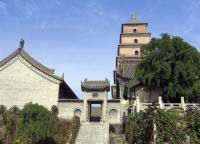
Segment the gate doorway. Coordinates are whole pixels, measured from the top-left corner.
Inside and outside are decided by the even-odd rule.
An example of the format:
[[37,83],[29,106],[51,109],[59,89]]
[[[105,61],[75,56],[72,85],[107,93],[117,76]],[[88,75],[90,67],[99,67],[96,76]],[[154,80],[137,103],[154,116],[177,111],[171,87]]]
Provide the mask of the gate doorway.
[[88,101],[88,113],[89,121],[92,122],[100,122],[102,118],[102,106],[103,102],[101,101]]

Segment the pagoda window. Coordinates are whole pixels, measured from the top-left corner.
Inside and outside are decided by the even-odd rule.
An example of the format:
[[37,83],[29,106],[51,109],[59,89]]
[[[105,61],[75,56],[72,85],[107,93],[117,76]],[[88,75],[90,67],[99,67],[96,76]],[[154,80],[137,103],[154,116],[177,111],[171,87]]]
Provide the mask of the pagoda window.
[[138,43],[138,39],[134,39],[134,43]]
[[135,55],[139,55],[139,51],[136,50],[135,53]]
[[136,33],[137,33],[137,29],[133,29],[133,32]]

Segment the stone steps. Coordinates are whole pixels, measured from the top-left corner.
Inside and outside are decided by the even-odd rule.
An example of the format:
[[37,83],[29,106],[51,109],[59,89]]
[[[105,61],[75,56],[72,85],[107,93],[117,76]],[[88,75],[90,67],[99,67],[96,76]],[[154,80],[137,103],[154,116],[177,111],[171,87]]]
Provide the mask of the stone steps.
[[82,123],[77,136],[75,144],[105,144],[105,129],[104,124],[100,123]]

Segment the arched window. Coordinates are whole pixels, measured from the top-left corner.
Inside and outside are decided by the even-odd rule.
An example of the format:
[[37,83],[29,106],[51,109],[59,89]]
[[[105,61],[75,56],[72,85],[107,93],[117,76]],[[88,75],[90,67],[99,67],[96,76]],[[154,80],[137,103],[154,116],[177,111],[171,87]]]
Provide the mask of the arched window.
[[81,110],[80,109],[76,109],[74,112],[74,116],[76,116],[80,117],[81,115]]
[[138,43],[138,40],[136,39],[134,39],[134,43]]
[[136,33],[137,33],[137,29],[133,29],[133,32]]
[[111,109],[109,112],[109,117],[111,118],[115,118],[113,119],[117,118],[118,114],[117,110],[115,109]]
[[136,49],[135,54],[135,55],[139,55],[139,53]]

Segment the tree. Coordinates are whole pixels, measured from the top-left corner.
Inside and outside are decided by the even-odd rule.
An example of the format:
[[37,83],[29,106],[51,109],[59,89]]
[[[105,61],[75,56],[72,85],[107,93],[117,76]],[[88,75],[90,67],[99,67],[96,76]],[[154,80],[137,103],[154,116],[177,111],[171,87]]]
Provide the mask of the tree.
[[55,133],[56,129],[56,121],[57,119],[55,114],[53,114],[45,108],[43,106],[36,104],[35,104],[30,103],[26,104],[20,114],[19,119],[17,125],[17,136],[25,138],[30,139],[34,142],[32,143],[36,143],[49,137],[53,137]]
[[0,140],[4,141],[4,143],[12,143],[12,142],[14,139],[16,132],[16,126],[18,118],[19,112],[20,111],[18,107],[16,106],[11,107],[8,111],[5,106],[1,105],[0,106]]
[[8,122],[8,118],[6,117],[8,117],[8,113],[6,107],[2,105],[0,105],[0,143],[3,143],[3,141],[6,141],[7,137],[7,135],[6,126]]
[[7,130],[6,130],[9,134],[10,139],[12,142],[14,138],[16,133],[16,128],[17,122],[19,115],[20,111],[18,107],[16,106],[14,106],[10,108],[8,112],[8,117]]
[[182,38],[175,36],[170,36],[167,34],[162,34],[161,38],[152,38],[149,44],[145,45],[142,50],[143,56],[143,60],[137,65],[136,70],[136,78],[142,83],[146,86],[151,89],[153,87],[158,86],[163,88],[163,95],[170,97],[176,97],[185,96],[187,99],[189,95],[200,94],[200,91],[195,88],[199,87],[199,83],[195,83],[200,79],[200,55],[198,51],[192,46],[186,42]]
[[183,109],[177,109],[174,108],[167,110],[162,109],[158,109],[156,116],[156,139],[157,143],[164,143],[164,142],[176,144],[182,144],[186,143],[187,139],[186,136],[187,128],[187,124],[185,120],[185,115]]

